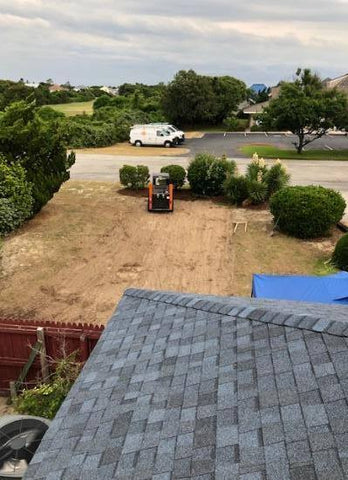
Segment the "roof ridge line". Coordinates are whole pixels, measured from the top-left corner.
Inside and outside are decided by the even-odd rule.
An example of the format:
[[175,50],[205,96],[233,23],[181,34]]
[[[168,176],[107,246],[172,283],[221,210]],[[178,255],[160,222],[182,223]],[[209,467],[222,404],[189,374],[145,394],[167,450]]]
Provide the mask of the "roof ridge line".
[[307,330],[319,333],[325,333],[331,335],[342,337],[348,337],[348,324],[341,322],[305,314],[303,315],[285,313],[271,309],[256,307],[251,305],[237,306],[220,302],[216,302],[199,298],[193,298],[195,294],[185,294],[170,292],[143,289],[129,288],[124,293],[125,296],[139,298],[162,303],[184,307],[207,312],[220,314],[250,320],[257,321],[261,323],[285,326],[302,330]]

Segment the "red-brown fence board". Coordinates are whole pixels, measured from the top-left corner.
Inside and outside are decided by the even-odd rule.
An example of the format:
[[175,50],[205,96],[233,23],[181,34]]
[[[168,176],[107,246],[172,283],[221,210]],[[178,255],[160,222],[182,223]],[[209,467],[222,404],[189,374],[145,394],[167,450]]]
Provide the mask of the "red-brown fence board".
[[[37,340],[37,327],[43,327],[45,339],[46,353],[49,360],[56,360],[75,351],[79,351],[79,361],[86,361],[97,342],[104,328],[103,326],[88,325],[82,324],[62,324],[55,322],[42,321],[43,322],[9,318],[0,318],[0,394],[9,394],[9,381],[16,381],[21,371],[28,360],[31,351]],[[41,369],[39,357],[37,356],[25,380],[29,385],[41,378]]]

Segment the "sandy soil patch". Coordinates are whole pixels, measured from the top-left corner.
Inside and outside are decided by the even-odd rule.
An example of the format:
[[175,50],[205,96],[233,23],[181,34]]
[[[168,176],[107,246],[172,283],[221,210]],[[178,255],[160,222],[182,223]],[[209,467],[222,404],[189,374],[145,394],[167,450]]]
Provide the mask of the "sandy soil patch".
[[204,132],[196,131],[187,131],[189,132],[185,132],[185,138],[189,139],[198,138],[202,138],[205,134]]
[[[325,253],[320,242],[303,242],[280,235],[270,236],[271,220],[267,210],[241,210],[207,200],[177,199],[174,214],[149,214],[146,208],[146,198],[123,193],[116,184],[108,183],[69,181],[39,214],[16,233],[6,238],[1,252],[0,267],[0,314],[48,320],[105,323],[109,318],[124,290],[131,286],[145,288],[225,295],[250,295],[252,272],[282,273],[311,273],[316,262],[332,248],[334,240],[325,240]],[[247,232],[241,225],[233,235],[234,222],[248,221]]]
[[97,148],[79,149],[73,150],[78,153],[90,154],[113,155],[138,156],[140,157],[145,156],[173,156],[186,155],[191,151],[183,146],[172,147],[174,148],[154,147],[149,146],[141,147],[136,147],[126,142],[114,145],[106,147]]

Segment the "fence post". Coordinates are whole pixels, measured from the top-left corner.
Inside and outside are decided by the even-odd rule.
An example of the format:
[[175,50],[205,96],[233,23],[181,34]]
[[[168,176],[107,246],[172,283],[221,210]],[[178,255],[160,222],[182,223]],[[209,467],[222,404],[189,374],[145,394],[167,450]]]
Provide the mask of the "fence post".
[[40,354],[40,359],[42,378],[45,383],[48,379],[49,375],[49,371],[46,354],[46,348],[45,341],[44,328],[42,327],[38,327],[37,330],[37,338],[40,343],[41,343]]
[[80,354],[81,362],[86,362],[88,358],[89,354],[88,349],[88,344],[86,335],[83,333],[80,337]]
[[15,400],[16,400],[17,396],[16,382],[14,381],[10,381],[9,385],[10,387],[10,396],[12,404]]

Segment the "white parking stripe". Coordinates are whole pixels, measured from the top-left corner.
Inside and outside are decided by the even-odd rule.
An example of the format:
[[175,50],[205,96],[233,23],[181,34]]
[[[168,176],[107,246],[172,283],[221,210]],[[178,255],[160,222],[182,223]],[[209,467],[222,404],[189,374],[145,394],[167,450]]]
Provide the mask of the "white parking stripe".
[[333,151],[331,150],[335,150],[333,148],[328,145],[325,145],[325,146],[327,149]]

